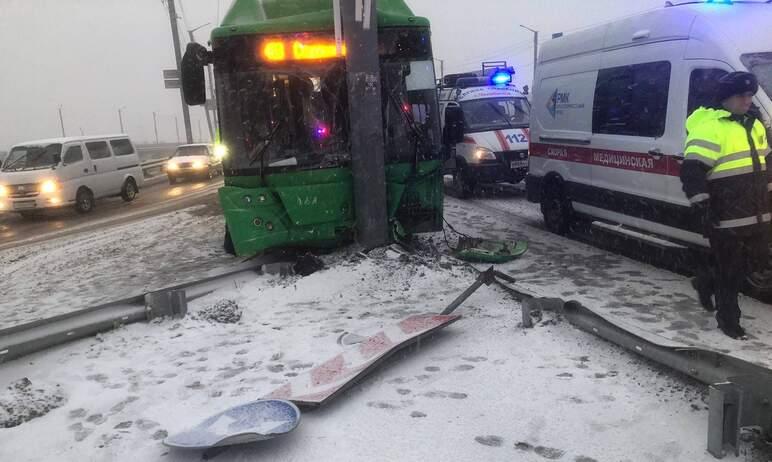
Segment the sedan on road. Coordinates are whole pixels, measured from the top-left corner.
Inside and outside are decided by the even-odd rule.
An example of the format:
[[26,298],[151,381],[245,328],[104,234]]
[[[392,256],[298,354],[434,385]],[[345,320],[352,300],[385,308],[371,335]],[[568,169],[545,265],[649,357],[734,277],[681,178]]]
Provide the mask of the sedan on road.
[[166,170],[167,176],[170,184],[175,184],[180,180],[211,178],[217,175],[223,175],[222,156],[218,155],[217,151],[213,145],[201,143],[199,144],[191,144],[178,146],[172,158],[169,159]]

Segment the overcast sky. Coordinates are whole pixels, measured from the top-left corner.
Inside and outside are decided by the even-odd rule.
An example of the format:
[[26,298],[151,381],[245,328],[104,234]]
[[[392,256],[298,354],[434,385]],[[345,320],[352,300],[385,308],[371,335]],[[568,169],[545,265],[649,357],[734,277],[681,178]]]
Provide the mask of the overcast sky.
[[[179,91],[164,89],[161,70],[174,67],[168,9],[160,0],[0,0],[0,151],[20,141],[60,136],[58,109],[61,105],[66,135],[116,133],[120,131],[117,109],[122,108],[125,130],[138,142],[154,141],[153,112],[158,113],[158,130],[161,141],[176,142],[175,115],[179,121],[180,135],[184,140]],[[556,32],[573,30],[664,5],[662,0],[406,0],[416,13],[432,20],[434,56],[445,61],[445,72],[478,69],[482,60],[507,60],[518,69],[518,84],[529,83],[532,70],[532,34],[518,26],[522,23],[541,32],[543,41]],[[181,31],[209,22],[213,24],[224,15],[231,0],[177,0],[187,16],[179,21]],[[205,116],[199,108],[192,108],[191,114],[194,138],[198,136],[199,120],[203,136],[207,133]],[[207,42],[211,25],[196,32],[198,42]]]

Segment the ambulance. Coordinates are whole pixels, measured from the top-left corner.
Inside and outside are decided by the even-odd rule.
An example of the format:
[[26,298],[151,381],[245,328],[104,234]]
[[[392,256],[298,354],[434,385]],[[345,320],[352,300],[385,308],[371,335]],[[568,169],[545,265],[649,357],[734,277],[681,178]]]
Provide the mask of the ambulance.
[[455,167],[453,171],[454,187],[463,198],[471,195],[478,183],[519,183],[524,179],[528,170],[528,154],[530,105],[525,95],[512,84],[513,70],[502,62],[502,66],[488,67],[484,63],[483,70],[475,73],[453,74],[444,76],[440,90],[440,100],[443,128],[445,124],[444,115],[448,107],[460,107],[463,113],[464,139],[455,146]]
[[772,6],[769,2],[709,1],[705,2],[667,2],[663,8],[554,39],[541,46],[534,87],[529,170],[526,185],[527,199],[540,204],[546,227],[556,233],[566,233],[580,220],[601,228],[683,249],[706,249],[709,245],[682,189],[680,173],[686,136],[685,121],[696,108],[710,104],[719,78],[732,71],[751,71],[758,77],[761,87],[754,100],[766,122],[772,113],[772,28]]

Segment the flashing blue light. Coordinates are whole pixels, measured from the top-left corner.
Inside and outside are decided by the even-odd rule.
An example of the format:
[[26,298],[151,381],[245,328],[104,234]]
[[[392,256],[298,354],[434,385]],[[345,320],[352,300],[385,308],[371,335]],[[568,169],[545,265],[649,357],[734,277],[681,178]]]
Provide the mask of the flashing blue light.
[[711,4],[727,4],[731,5],[733,2],[733,0],[706,0],[706,3]]
[[507,71],[496,71],[491,78],[491,82],[495,85],[504,85],[508,84],[512,82],[512,74]]

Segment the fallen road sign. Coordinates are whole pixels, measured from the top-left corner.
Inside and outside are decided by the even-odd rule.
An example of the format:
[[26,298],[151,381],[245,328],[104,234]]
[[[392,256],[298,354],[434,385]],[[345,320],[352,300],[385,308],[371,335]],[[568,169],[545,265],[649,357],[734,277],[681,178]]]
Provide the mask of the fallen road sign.
[[412,316],[386,328],[307,372],[294,378],[263,398],[289,400],[299,406],[320,407],[354,384],[396,352],[413,344],[460,319],[462,317],[453,315],[424,314]]

